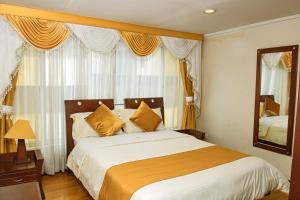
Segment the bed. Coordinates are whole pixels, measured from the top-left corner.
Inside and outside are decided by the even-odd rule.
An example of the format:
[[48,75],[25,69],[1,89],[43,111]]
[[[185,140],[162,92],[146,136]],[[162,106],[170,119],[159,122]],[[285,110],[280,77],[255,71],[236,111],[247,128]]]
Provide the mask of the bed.
[[[268,142],[277,144],[282,146],[286,146],[287,142],[288,122],[288,115],[281,115],[273,116],[267,115],[269,116],[261,116],[259,119],[259,139]],[[274,101],[274,95],[261,95],[260,98],[260,103],[264,103],[266,98],[268,98]]]
[[[83,138],[77,141],[75,147],[72,141],[72,120],[69,119],[72,113],[90,111],[95,110],[99,105],[99,101],[105,104],[111,109],[113,109],[113,100],[79,100],[77,101],[66,101],[67,138],[68,152],[68,157],[67,166],[82,183],[83,185],[94,199],[98,199],[101,187],[106,176],[107,171],[113,167],[123,164],[160,157],[179,154],[185,152],[193,151],[196,149],[203,149],[215,146],[214,144],[199,140],[191,136],[170,130],[165,130],[148,133],[143,133],[123,134],[107,137],[91,137]],[[159,181],[142,187],[133,193],[130,200],[174,200],[181,199],[190,200],[203,199],[207,200],[214,199],[226,199],[230,200],[239,199],[258,199],[263,197],[272,190],[280,190],[287,193],[289,189],[289,182],[277,169],[265,161],[256,157],[248,156],[243,158],[207,169],[176,177]],[[130,108],[136,108],[143,99],[152,108],[161,108],[163,117],[163,102],[162,98],[146,98],[142,99],[125,99],[125,107]]]

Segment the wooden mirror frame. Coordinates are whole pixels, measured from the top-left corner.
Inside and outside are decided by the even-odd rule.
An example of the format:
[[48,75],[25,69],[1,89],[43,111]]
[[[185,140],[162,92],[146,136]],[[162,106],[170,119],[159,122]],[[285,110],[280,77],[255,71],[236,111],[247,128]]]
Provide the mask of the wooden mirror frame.
[[[262,49],[257,49],[257,58],[256,81],[256,89],[255,100],[254,121],[253,142],[253,146],[265,149],[271,151],[287,155],[292,155],[293,134],[294,128],[295,104],[296,97],[297,77],[298,53],[298,45],[293,45],[291,46],[286,46],[270,48]],[[292,54],[291,77],[290,93],[289,102],[288,124],[287,133],[287,145],[282,145],[267,141],[259,139],[258,137],[259,131],[259,116],[261,97],[260,93],[261,87],[261,62],[262,54],[282,52],[286,52],[291,50]]]

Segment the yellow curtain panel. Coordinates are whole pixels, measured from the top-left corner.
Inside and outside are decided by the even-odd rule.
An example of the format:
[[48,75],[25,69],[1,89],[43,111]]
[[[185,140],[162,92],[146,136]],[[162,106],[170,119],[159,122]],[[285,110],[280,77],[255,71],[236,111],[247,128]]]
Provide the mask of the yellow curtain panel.
[[289,70],[287,71],[291,71],[292,63],[292,52],[285,52],[282,57],[281,60],[282,60],[284,69]]
[[[0,119],[0,153],[4,153],[15,152],[16,150],[16,144],[14,139],[5,139],[4,136],[13,125],[13,123],[10,117],[10,115],[2,115]],[[14,78],[12,82],[12,87],[11,89],[6,96],[4,101],[3,104],[7,106],[12,106],[15,94],[16,87],[18,75],[18,73]]]
[[145,56],[149,55],[154,52],[159,45],[160,45],[160,41],[157,36],[141,33],[135,33],[131,32],[121,31],[121,35],[123,39],[134,53],[139,56]]
[[[290,50],[289,52],[285,52],[282,57],[281,60],[283,64],[284,65],[282,65],[285,70],[288,71],[288,84],[287,89],[288,87],[288,94],[286,95],[290,96],[291,77],[292,63],[292,53]],[[286,114],[288,114],[289,110],[289,101],[287,101],[286,104]]]
[[185,59],[184,59],[180,61],[180,69],[182,80],[186,98],[186,102],[183,114],[182,123],[181,129],[194,129],[196,128],[195,113],[195,108],[193,98],[194,95],[193,90],[193,85],[191,80],[189,79],[187,71],[187,64]]
[[7,15],[6,18],[10,23],[22,37],[26,39],[29,43],[38,48],[48,50],[46,49],[51,49],[56,47],[63,43],[67,39],[70,34],[70,32],[63,23],[33,18],[15,16]]

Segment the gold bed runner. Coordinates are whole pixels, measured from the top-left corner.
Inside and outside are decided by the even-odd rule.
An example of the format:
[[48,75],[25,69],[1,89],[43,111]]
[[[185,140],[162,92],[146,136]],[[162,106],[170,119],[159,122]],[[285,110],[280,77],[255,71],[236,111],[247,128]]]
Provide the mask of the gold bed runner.
[[204,148],[170,155],[129,162],[117,165],[112,167],[107,170],[99,195],[99,200],[130,200],[130,199],[134,192],[143,187],[152,183],[185,175],[210,168],[237,160],[248,156],[248,155],[218,146],[211,146]]

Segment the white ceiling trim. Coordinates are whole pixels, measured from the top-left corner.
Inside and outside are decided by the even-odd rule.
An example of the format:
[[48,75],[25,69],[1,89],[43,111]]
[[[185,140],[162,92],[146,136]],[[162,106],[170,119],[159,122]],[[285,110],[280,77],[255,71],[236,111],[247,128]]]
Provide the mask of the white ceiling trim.
[[211,38],[220,36],[234,33],[239,32],[250,29],[253,29],[266,25],[278,23],[291,20],[298,19],[300,18],[300,14],[296,14],[298,15],[295,15],[279,18],[265,21],[251,24],[237,27],[216,32],[207,34],[204,34],[204,38]]

